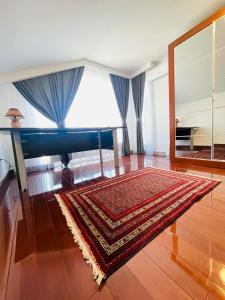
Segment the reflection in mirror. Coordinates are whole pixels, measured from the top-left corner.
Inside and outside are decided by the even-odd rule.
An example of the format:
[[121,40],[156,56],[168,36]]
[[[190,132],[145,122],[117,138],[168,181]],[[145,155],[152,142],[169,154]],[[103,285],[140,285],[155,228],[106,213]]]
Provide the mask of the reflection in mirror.
[[213,108],[213,134],[214,154],[213,158],[216,160],[225,160],[225,21],[224,16],[215,22],[215,90]]
[[176,130],[175,134],[176,138],[176,156],[180,157],[200,159],[211,159],[212,151],[211,152],[212,136],[212,51],[212,25],[210,25],[187,40],[177,46],[174,50],[175,93],[175,104],[176,126]]

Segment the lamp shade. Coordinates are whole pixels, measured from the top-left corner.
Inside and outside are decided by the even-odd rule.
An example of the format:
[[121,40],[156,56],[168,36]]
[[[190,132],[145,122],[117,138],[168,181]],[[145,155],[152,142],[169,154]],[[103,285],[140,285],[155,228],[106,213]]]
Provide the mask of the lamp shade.
[[11,118],[12,120],[12,118],[17,119],[21,119],[25,117],[21,114],[21,112],[16,108],[9,108],[9,109],[5,115],[5,117]]

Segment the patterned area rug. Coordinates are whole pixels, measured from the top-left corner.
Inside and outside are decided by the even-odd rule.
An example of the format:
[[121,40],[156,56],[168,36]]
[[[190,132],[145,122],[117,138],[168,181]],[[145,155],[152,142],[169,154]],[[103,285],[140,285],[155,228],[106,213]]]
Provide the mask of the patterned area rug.
[[55,195],[66,219],[68,225],[72,232],[75,241],[79,246],[87,263],[92,266],[94,277],[99,285],[103,279],[105,279],[163,230],[172,223],[194,203],[201,197],[210,191],[219,184],[219,181],[208,178],[198,177],[172,171],[153,168],[147,168],[130,173],[78,188],[72,191],[62,193]]

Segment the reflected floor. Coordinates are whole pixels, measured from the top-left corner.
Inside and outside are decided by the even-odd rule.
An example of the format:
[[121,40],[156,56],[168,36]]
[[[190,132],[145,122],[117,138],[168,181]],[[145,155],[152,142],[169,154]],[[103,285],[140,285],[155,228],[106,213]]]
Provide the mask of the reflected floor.
[[[211,150],[209,149],[204,149],[206,150],[195,151],[189,152],[191,151],[176,151],[176,156],[179,157],[185,157],[190,158],[203,159],[210,160],[211,158]],[[225,160],[225,148],[215,148],[214,151],[214,159],[219,160]]]

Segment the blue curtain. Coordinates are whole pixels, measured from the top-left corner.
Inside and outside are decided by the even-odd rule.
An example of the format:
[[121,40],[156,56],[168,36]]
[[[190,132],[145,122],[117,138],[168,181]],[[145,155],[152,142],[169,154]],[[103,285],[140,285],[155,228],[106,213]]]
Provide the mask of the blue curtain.
[[132,86],[133,97],[135,110],[137,121],[136,125],[137,135],[137,153],[140,154],[145,154],[143,141],[142,124],[142,116],[143,106],[144,96],[145,76],[145,72],[135,77],[131,80]]
[[[45,116],[51,120],[56,123],[59,128],[63,128],[65,125],[65,120],[66,116],[75,97],[77,91],[84,71],[84,67],[79,67],[77,68],[63,71],[34,78],[29,79],[16,82],[13,83],[14,85],[24,98],[41,113]],[[61,157],[61,161],[66,165],[67,165],[70,159],[70,154],[63,154]]]
[[130,150],[129,137],[128,133],[126,120],[128,107],[129,93],[129,79],[124,78],[116,75],[110,74],[110,77],[112,84],[114,92],[117,102],[122,120],[123,124],[123,133],[122,154],[125,155],[130,155]]

